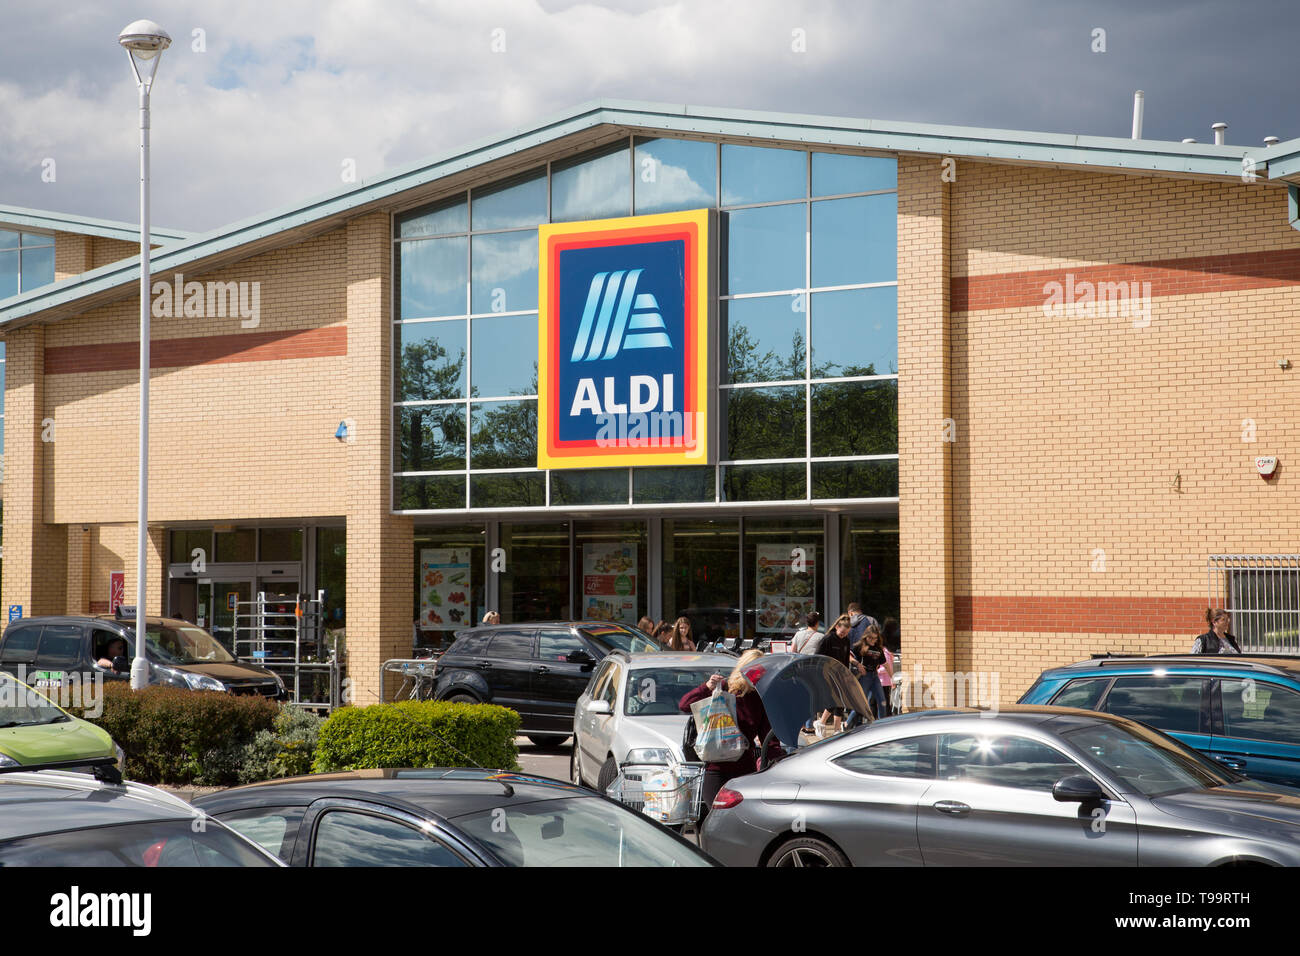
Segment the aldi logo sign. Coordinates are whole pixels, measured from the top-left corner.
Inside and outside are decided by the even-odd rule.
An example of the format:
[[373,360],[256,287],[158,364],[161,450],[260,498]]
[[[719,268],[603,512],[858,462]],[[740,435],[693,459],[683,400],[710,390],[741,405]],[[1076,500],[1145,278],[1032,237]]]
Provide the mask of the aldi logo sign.
[[710,211],[698,211],[540,226],[538,464],[545,468],[711,463],[713,328],[709,306],[713,299],[710,277]]

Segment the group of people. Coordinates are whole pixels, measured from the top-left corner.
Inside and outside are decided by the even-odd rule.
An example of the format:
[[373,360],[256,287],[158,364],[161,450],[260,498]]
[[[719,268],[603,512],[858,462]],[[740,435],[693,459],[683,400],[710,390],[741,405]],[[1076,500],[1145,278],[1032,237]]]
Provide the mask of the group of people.
[[858,678],[877,719],[891,714],[890,691],[893,684],[894,648],[898,647],[898,622],[889,617],[882,626],[875,618],[864,613],[859,603],[853,601],[825,632],[820,629],[821,619],[817,611],[808,612],[806,626],[795,634],[791,644],[792,652],[802,654],[818,654],[836,659]]
[[666,620],[661,620],[656,624],[647,616],[643,616],[638,623],[637,628],[651,638],[666,650],[692,652],[698,650],[690,620],[684,616],[679,617],[671,626]]

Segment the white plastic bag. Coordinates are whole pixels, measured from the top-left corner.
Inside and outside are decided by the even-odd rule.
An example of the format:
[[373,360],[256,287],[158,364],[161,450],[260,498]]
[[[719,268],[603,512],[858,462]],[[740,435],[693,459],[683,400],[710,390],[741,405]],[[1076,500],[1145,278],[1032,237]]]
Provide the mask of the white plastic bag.
[[697,737],[694,747],[701,760],[713,763],[725,763],[737,760],[748,750],[749,744],[736,721],[735,695],[723,690],[721,684],[715,687],[712,697],[691,704],[692,713],[697,725]]

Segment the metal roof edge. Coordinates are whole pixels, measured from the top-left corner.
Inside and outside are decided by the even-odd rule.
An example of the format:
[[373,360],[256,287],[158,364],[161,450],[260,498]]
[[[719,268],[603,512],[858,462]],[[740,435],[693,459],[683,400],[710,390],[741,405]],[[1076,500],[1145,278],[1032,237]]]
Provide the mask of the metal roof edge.
[[[139,241],[140,229],[138,224],[92,218],[51,211],[0,204],[0,223],[110,238]],[[151,225],[151,238],[172,242],[192,238],[196,233]]]

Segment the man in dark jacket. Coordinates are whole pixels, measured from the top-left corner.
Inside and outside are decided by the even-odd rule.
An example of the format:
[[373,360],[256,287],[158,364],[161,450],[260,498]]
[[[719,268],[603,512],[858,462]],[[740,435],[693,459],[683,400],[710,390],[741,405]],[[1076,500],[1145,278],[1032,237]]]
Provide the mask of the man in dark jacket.
[[846,612],[849,616],[851,629],[848,638],[849,646],[855,646],[860,641],[867,626],[879,626],[876,620],[863,612],[859,603],[854,602],[849,604]]

